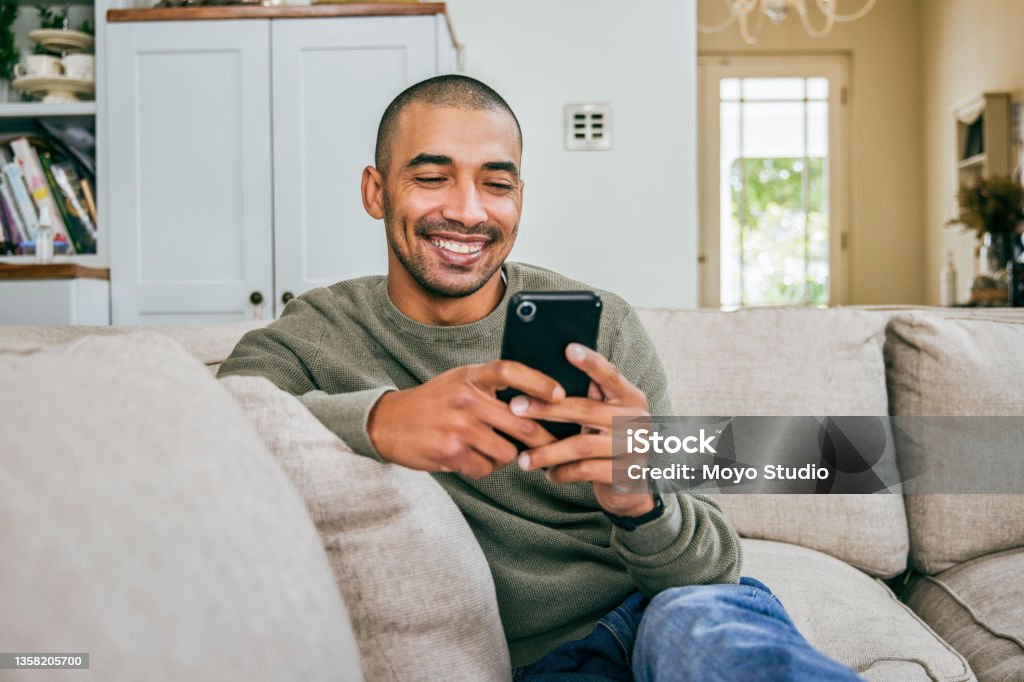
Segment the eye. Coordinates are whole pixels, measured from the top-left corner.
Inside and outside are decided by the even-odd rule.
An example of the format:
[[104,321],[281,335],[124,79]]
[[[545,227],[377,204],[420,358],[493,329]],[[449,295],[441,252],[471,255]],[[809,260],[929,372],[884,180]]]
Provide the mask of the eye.
[[485,183],[487,187],[500,192],[508,192],[514,190],[514,186],[508,183],[502,182],[489,182]]
[[435,176],[419,176],[414,179],[419,183],[429,185],[436,185],[441,183],[445,181],[445,177]]

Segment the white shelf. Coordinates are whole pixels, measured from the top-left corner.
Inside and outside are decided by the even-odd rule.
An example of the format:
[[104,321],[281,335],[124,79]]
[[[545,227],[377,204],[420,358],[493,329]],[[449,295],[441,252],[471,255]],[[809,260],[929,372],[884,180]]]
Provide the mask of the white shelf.
[[986,153],[980,153],[965,159],[960,160],[958,163],[958,168],[963,169],[970,168],[976,166],[981,166],[986,160]]
[[85,101],[76,103],[12,102],[0,102],[0,119],[73,116],[88,116],[96,114],[96,101]]

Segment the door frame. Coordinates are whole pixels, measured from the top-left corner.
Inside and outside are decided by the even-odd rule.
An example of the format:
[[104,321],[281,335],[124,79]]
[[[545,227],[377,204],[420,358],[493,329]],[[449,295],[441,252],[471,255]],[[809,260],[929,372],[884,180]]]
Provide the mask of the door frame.
[[698,57],[698,124],[700,132],[698,148],[699,246],[699,306],[706,308],[721,308],[720,271],[721,253],[720,219],[720,155],[719,84],[722,78],[793,77],[826,77],[830,81],[829,96],[829,306],[844,305],[849,301],[850,177],[849,95],[850,89],[849,71],[850,57],[846,54],[759,55],[706,54]]

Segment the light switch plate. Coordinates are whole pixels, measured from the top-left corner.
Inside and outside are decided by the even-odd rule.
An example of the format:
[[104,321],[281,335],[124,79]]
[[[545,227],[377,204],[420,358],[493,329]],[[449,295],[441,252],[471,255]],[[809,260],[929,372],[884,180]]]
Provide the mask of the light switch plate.
[[578,151],[609,150],[612,148],[611,108],[610,104],[585,103],[581,104],[569,104],[565,106],[565,146],[568,151]]

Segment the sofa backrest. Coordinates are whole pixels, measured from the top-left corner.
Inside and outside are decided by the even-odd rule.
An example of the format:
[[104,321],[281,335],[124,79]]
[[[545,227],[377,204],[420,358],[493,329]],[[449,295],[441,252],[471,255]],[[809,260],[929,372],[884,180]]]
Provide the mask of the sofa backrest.
[[245,332],[267,325],[267,321],[195,326],[76,326],[24,325],[0,325],[0,348],[49,346],[67,343],[86,336],[114,336],[146,331],[168,337],[178,342],[199,359],[215,374],[221,363],[225,360]]
[[[888,326],[885,350],[892,413],[909,416],[1024,416],[1024,310],[956,310],[911,312],[893,317]],[[928,574],[937,573],[970,559],[997,551],[1024,546],[1024,495],[988,494],[923,494],[906,496],[913,568]],[[923,465],[937,469],[944,464],[937,454],[923,450]]]
[[315,528],[299,495],[264,445],[241,408],[195,357],[164,335],[142,334],[83,337],[63,345],[0,344],[0,413],[16,427],[4,433],[0,497],[0,544],[7,548],[0,563],[0,641],[15,651],[32,651],[49,642],[91,653],[90,670],[102,680],[356,680],[362,677],[352,627]]
[[[764,308],[732,312],[652,309],[638,311],[665,364],[675,414],[694,416],[883,416],[889,413],[883,355],[884,327],[893,312],[847,309]],[[896,575],[905,568],[909,543],[903,499],[898,495],[737,495],[718,495],[717,500],[742,536],[793,543],[823,551],[879,577]]]

